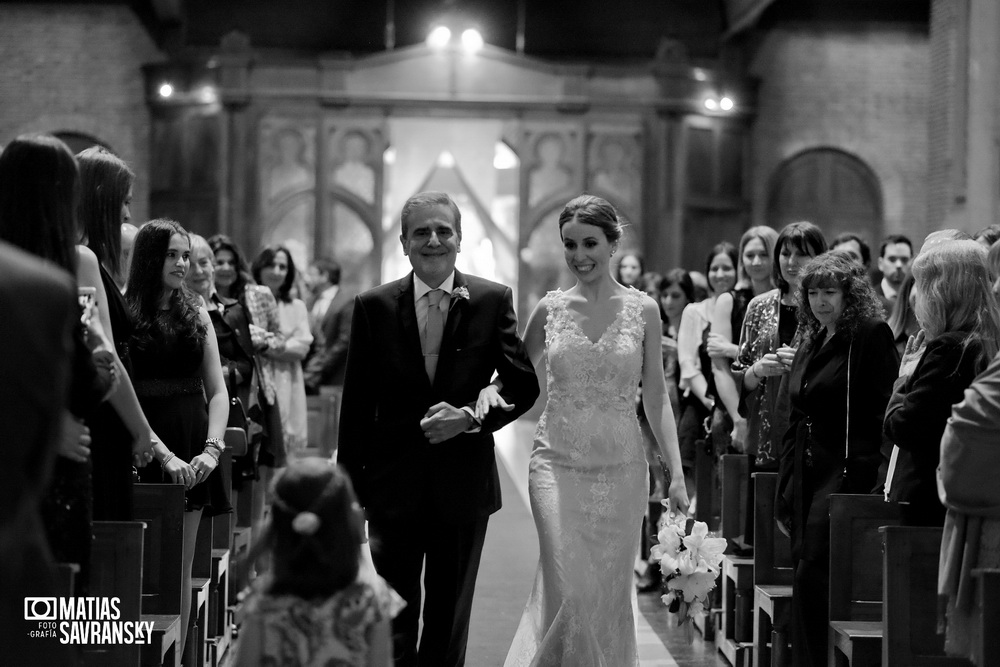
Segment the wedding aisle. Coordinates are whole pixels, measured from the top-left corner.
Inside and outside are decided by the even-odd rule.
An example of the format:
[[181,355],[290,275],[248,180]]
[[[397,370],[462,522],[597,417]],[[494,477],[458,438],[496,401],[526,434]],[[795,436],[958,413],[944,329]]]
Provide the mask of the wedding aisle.
[[[522,419],[496,434],[498,460],[504,503],[503,508],[491,518],[478,579],[472,616],[467,658],[468,667],[501,667],[516,629],[534,577],[538,556],[537,538],[527,498],[527,469],[535,420]],[[639,597],[636,616],[641,667],[720,667],[727,664],[715,651],[714,646],[704,644],[696,632],[690,644],[683,630],[671,629],[669,614],[656,595],[649,594]]]

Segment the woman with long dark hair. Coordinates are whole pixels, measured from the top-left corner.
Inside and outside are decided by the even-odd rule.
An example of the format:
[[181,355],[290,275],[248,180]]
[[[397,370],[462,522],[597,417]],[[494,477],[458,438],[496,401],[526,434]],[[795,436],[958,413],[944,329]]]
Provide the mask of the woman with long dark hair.
[[132,385],[128,343],[132,333],[131,313],[117,285],[121,277],[121,226],[130,219],[130,206],[134,174],[126,163],[105,148],[95,146],[78,153],[77,160],[80,171],[80,196],[77,211],[82,232],[82,245],[78,247],[80,258],[78,277],[80,286],[94,287],[101,325],[113,344],[111,350],[122,370],[121,385],[109,405],[102,406],[93,420],[92,435],[100,445],[94,448],[94,515],[96,520],[132,520],[132,466],[138,453],[147,458],[150,445],[150,427],[137,399]]
[[154,443],[156,461],[141,472],[142,480],[149,483],[178,483],[186,486],[182,572],[181,629],[182,647],[185,641],[191,602],[191,572],[198,527],[203,513],[212,516],[231,511],[224,481],[216,467],[224,447],[223,439],[228,419],[229,406],[214,329],[207,311],[197,305],[196,298],[183,283],[190,261],[190,240],[184,229],[172,220],[158,219],[145,224],[136,236],[126,294],[136,324],[130,346],[136,390],[144,410],[160,440]]
[[307,418],[306,399],[302,363],[314,338],[310,330],[308,312],[303,301],[293,297],[291,293],[296,278],[296,268],[290,252],[283,246],[275,246],[264,249],[252,265],[252,274],[257,283],[269,289],[277,301],[280,337],[273,340],[263,354],[271,360],[274,374],[275,391],[281,415],[283,438],[287,451],[300,451],[307,446]]

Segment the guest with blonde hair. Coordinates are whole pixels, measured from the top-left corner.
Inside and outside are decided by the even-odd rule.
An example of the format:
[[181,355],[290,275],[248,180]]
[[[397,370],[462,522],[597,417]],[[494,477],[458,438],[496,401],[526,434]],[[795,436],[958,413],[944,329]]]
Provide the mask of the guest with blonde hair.
[[944,523],[945,509],[937,497],[936,472],[940,458],[940,441],[953,405],[961,400],[964,391],[997,353],[1000,336],[1000,315],[990,281],[985,248],[973,240],[958,240],[934,244],[919,254],[913,264],[916,316],[922,330],[908,341],[892,397],[886,411],[885,434],[895,445],[890,460],[885,487],[887,500],[905,502],[903,517],[907,524],[939,526]]

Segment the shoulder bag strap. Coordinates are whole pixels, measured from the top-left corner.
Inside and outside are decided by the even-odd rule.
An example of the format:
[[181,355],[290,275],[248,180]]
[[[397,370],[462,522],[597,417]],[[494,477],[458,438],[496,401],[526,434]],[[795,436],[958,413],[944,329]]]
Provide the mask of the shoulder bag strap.
[[853,348],[853,337],[849,349],[847,373],[846,409],[845,446],[844,478],[847,474],[847,468],[849,457],[849,435],[850,413],[851,364],[851,360]]

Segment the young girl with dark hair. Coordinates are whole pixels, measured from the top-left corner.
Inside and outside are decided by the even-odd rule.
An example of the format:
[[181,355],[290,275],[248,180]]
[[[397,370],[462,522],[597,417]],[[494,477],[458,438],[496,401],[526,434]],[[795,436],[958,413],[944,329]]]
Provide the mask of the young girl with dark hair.
[[270,521],[254,550],[255,556],[268,551],[272,568],[255,585],[235,649],[236,665],[349,665],[353,667],[389,667],[392,663],[390,621],[403,606],[401,598],[369,566],[361,568],[361,549],[364,538],[363,518],[347,474],[327,460],[311,457],[292,460],[276,477],[272,488],[273,503]]
[[130,344],[135,388],[143,409],[160,441],[153,443],[156,462],[141,470],[142,481],[150,483],[178,483],[186,486],[182,572],[181,629],[183,647],[190,613],[191,573],[198,527],[203,513],[212,516],[232,511],[221,472],[215,470],[224,447],[223,438],[228,421],[229,403],[222,373],[217,341],[209,315],[183,283],[189,267],[191,249],[188,234],[173,220],[158,219],[145,224],[136,235],[126,293],[135,321],[135,329]]

